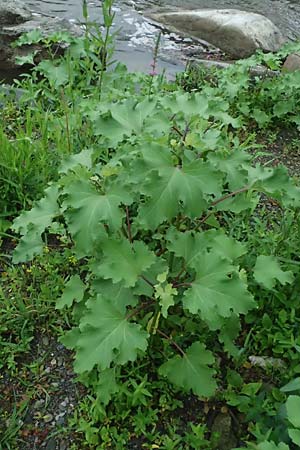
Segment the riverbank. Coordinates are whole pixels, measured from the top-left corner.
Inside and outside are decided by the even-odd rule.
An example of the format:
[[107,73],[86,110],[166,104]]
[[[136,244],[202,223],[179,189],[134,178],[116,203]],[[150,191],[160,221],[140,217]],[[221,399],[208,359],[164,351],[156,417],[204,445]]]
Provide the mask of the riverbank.
[[[108,72],[96,56],[97,40],[74,40],[65,56],[39,65],[17,85],[25,91],[18,101],[11,100],[1,109],[0,204],[1,215],[0,362],[0,449],[44,448],[48,450],[117,449],[123,450],[159,448],[163,450],[218,449],[247,448],[248,441],[260,450],[293,448],[296,437],[289,430],[298,428],[290,403],[299,401],[299,286],[299,144],[298,135],[300,93],[297,72],[280,74],[272,79],[252,77],[248,68],[259,63],[281,69],[282,55],[259,55],[222,71],[187,70],[170,83],[158,70],[156,50],[152,57],[152,74],[130,73],[120,64]],[[290,175],[279,165],[286,162]]]

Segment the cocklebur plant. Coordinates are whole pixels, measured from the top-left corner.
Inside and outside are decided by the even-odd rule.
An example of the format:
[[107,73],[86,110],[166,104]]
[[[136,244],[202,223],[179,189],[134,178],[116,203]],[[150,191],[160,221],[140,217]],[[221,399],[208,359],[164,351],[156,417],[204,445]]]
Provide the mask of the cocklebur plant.
[[289,207],[299,206],[300,192],[283,167],[271,168],[251,165],[251,158],[236,139],[226,139],[228,127],[238,126],[238,120],[228,114],[229,103],[208,95],[210,91],[196,94],[173,93],[141,100],[132,98],[114,103],[92,117],[94,131],[98,138],[98,148],[85,149],[65,160],[61,167],[58,181],[49,185],[44,196],[31,211],[25,212],[14,221],[13,229],[22,235],[13,257],[15,263],[31,260],[43,250],[43,239],[54,227],[58,232],[62,227],[69,238],[69,245],[82,268],[80,273],[66,278],[65,290],[57,302],[57,308],[73,308],[74,325],[61,340],[65,346],[76,351],[75,370],[80,374],[88,374],[96,369],[99,373],[99,385],[105,386],[105,403],[118,389],[118,380],[123,366],[142,359],[156,365],[159,376],[166,377],[174,384],[201,397],[213,396],[217,388],[217,365],[214,353],[223,346],[227,352],[234,353],[234,341],[239,332],[239,318],[255,307],[256,303],[247,286],[247,276],[252,275],[263,288],[271,289],[278,283],[293,283],[292,271],[284,271],[273,255],[258,255],[255,267],[241,267],[241,256],[247,252],[247,246],[230,237],[222,219],[224,211],[237,215],[254,211],[262,193]]

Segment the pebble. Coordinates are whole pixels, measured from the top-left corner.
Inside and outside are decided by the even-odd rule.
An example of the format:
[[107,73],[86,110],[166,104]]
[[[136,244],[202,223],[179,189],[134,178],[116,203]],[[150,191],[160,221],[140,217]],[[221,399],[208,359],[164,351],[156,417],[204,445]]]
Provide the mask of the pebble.
[[67,445],[66,441],[61,441],[59,448],[59,450],[67,450]]
[[49,338],[46,336],[45,335],[42,339],[42,344],[46,346],[50,345],[49,344]]
[[34,405],[34,409],[39,409],[43,407],[44,405],[44,400],[42,399],[38,400],[37,400]]
[[58,366],[62,366],[64,363],[64,358],[60,357],[58,357],[57,360],[57,364]]
[[43,416],[43,419],[45,423],[50,423],[53,419],[53,415],[51,414],[45,414],[47,415]]
[[45,450],[55,450],[56,448],[56,442],[54,438],[50,438],[46,446]]
[[58,426],[59,425],[64,425],[66,422],[65,412],[63,413],[61,413],[55,416],[55,420]]

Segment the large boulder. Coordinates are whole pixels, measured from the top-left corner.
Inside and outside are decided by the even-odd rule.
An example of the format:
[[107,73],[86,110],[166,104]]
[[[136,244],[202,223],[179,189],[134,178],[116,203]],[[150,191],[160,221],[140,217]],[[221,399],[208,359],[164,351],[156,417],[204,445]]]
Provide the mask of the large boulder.
[[253,54],[258,49],[272,52],[276,51],[284,44],[285,40],[278,28],[267,18],[263,15],[232,9],[217,10],[209,9],[203,9],[201,10],[188,10],[169,12],[155,13],[150,15],[150,18],[187,35],[209,42],[231,56],[237,59],[247,57]]
[[[5,74],[13,73],[21,68],[16,63],[16,56],[26,56],[34,51],[36,52],[35,61],[38,62],[49,55],[43,44],[24,45],[24,46],[13,48],[11,44],[23,34],[35,30],[40,30],[43,37],[47,37],[57,32],[66,31],[75,36],[80,36],[82,32],[81,28],[64,19],[33,13],[24,6],[23,3],[17,0],[0,0],[0,74],[5,77]],[[56,54],[62,54],[66,48],[66,43],[59,43],[54,45]]]

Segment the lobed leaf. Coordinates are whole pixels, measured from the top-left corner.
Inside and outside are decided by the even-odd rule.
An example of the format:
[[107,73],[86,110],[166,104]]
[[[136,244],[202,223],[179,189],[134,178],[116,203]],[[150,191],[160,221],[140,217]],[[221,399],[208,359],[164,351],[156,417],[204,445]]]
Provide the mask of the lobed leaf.
[[229,318],[233,314],[245,314],[256,305],[252,296],[247,290],[247,285],[238,275],[235,268],[225,259],[220,258],[219,254],[204,252],[201,258],[199,256],[197,271],[195,278],[190,287],[185,291],[183,301],[184,307],[194,314],[200,313],[201,317],[209,326],[213,331],[222,327],[224,318]]
[[80,373],[91,370],[96,364],[103,370],[110,367],[111,363],[114,362],[122,365],[137,358],[138,351],[144,352],[147,347],[147,342],[148,334],[137,324],[129,322],[126,316],[126,310],[124,304],[116,304],[98,294],[96,299],[90,299],[87,303],[88,311],[83,317],[80,323],[79,329],[79,333],[72,330],[71,340],[68,334],[62,343],[67,343],[69,347],[77,349],[75,365],[76,372]]
[[79,302],[83,299],[84,294],[86,287],[78,275],[73,275],[68,281],[65,286],[62,296],[57,300],[56,307],[57,309],[61,309],[66,306],[71,307],[74,301]]
[[292,271],[283,271],[280,266],[276,258],[272,256],[267,256],[261,255],[257,257],[256,263],[254,269],[254,277],[256,281],[267,289],[272,289],[278,280],[282,284],[292,284],[294,277]]
[[199,342],[195,342],[189,347],[184,356],[180,356],[178,355],[170,359],[159,368],[159,373],[164,376],[166,376],[171,382],[187,391],[192,390],[193,393],[202,397],[209,397],[214,394],[216,387],[216,383],[214,379],[215,371],[208,366],[214,363],[214,358],[211,352],[205,349],[205,346]]
[[135,285],[138,279],[144,271],[152,266],[156,261],[156,257],[154,253],[150,251],[146,245],[141,241],[136,241],[131,244],[128,240],[118,240],[108,239],[103,242],[101,248],[103,252],[104,256],[103,262],[94,267],[94,273],[98,276],[102,277],[105,279],[112,279],[115,284],[123,280],[125,287],[131,287]]

